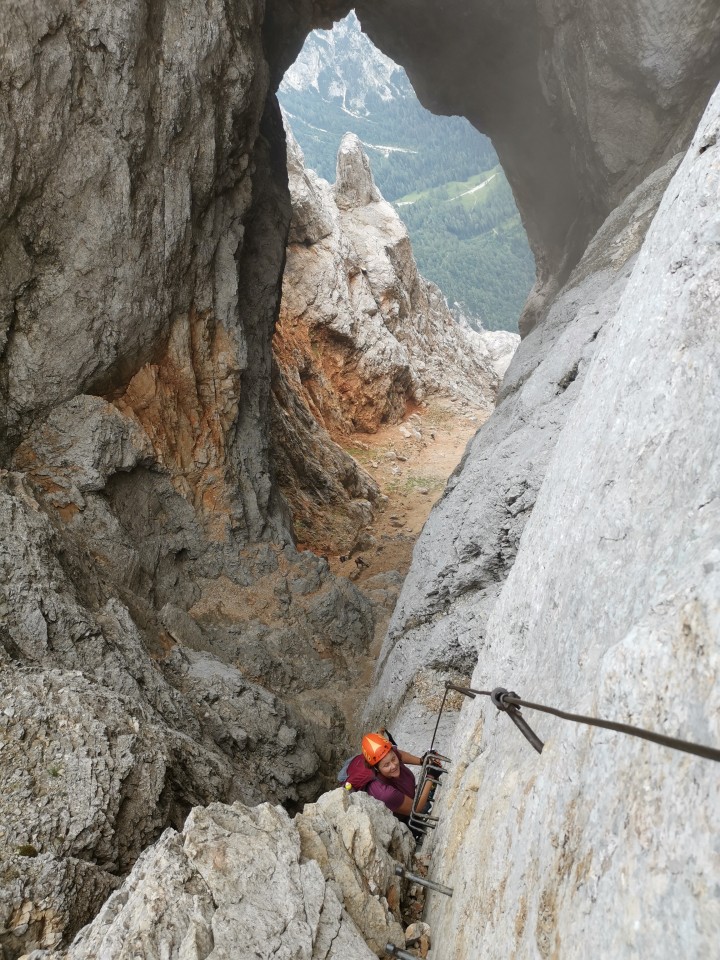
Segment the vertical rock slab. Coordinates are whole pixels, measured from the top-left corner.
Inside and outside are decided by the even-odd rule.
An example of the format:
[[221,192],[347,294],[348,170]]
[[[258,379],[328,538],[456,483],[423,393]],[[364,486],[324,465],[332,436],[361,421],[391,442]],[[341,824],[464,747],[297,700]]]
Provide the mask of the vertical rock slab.
[[[491,615],[474,681],[478,687],[503,683],[534,700],[628,722],[702,743],[720,744],[720,645],[719,588],[720,475],[716,453],[720,442],[718,311],[720,307],[720,90],[714,96],[687,154],[666,192],[611,321],[605,327],[576,402],[559,437],[513,567]],[[475,957],[479,938],[488,957],[506,957],[509,950],[546,957],[599,950],[601,956],[709,956],[715,952],[720,921],[718,821],[720,790],[716,764],[640,741],[532,715],[533,724],[547,741],[540,757],[487,702],[475,701],[464,710],[456,741],[457,770],[452,782],[435,853],[436,868],[457,888],[453,901],[434,904],[430,917],[439,941],[453,946],[438,957]]]
[[369,723],[382,723],[392,717],[394,732],[421,753],[432,735],[440,688],[446,678],[468,677],[485,650],[487,622],[516,557],[522,533],[532,511],[560,433],[579,396],[589,364],[627,284],[639,248],[669,180],[679,163],[677,158],[650,177],[606,220],[543,323],[523,339],[507,372],[497,409],[469,444],[464,459],[448,482],[444,495],[431,514],[416,545],[410,569],[383,644],[378,666],[376,687],[368,705]]

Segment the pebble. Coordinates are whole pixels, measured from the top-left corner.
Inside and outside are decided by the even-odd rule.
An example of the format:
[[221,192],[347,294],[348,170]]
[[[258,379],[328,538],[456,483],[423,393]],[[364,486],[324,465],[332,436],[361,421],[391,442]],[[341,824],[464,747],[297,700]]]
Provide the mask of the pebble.
[[431,928],[428,923],[421,921],[417,921],[408,926],[405,932],[405,939],[406,945],[411,945],[419,941],[421,937],[427,937],[429,940],[431,933]]

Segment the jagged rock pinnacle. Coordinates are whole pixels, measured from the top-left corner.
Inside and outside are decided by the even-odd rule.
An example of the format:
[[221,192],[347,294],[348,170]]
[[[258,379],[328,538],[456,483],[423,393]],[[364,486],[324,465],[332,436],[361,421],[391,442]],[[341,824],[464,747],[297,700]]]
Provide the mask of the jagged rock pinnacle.
[[335,191],[335,202],[340,209],[347,210],[364,206],[382,199],[375,183],[368,158],[363,149],[360,139],[354,133],[347,133],[341,142],[337,159]]

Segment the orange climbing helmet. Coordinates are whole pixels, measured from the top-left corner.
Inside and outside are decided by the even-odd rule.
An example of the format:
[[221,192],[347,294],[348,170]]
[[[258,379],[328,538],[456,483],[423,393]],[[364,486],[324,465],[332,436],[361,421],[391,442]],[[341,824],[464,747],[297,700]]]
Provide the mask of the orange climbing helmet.
[[370,766],[375,766],[392,750],[392,745],[389,740],[377,733],[367,733],[362,740],[362,752],[365,759]]

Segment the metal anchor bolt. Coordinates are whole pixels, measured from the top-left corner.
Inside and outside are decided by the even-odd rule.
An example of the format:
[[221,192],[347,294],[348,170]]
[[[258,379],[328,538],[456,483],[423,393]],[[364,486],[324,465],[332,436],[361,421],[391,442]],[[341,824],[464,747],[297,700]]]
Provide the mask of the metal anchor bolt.
[[401,865],[397,865],[395,868],[396,875],[422,886],[438,892],[450,897],[453,895],[453,888],[442,885],[426,879],[409,872]]
[[400,960],[417,960],[416,956],[400,948],[391,943],[387,943],[385,949],[386,954],[400,958]]

